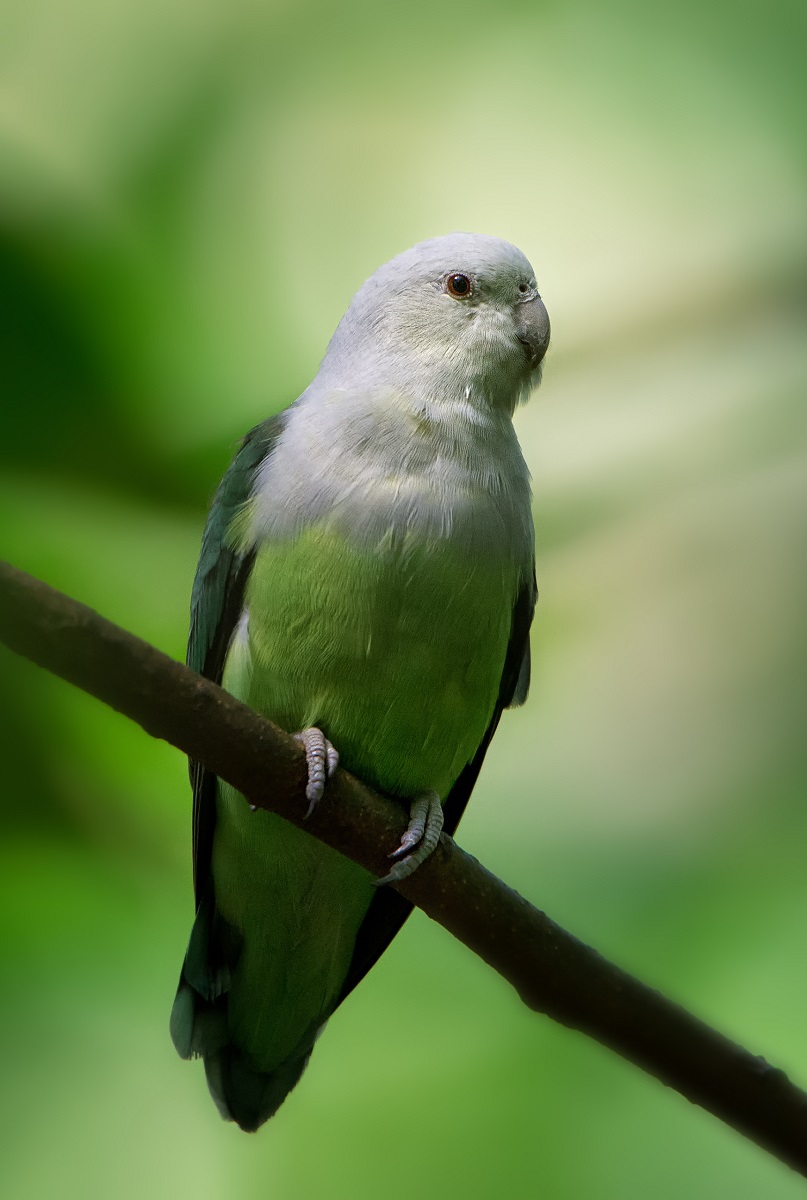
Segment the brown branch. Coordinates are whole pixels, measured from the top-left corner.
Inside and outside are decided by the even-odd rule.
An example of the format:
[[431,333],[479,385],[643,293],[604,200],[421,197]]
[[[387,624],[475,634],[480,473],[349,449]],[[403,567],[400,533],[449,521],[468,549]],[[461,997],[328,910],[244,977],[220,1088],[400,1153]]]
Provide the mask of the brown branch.
[[[596,1039],[726,1122],[807,1176],[807,1096],[792,1085],[784,1073],[735,1044],[610,963],[557,926],[444,836],[437,851],[399,890],[511,982],[528,1006]],[[304,821],[304,757],[297,742],[211,683],[80,604],[6,564],[0,563],[0,639],[16,652],[83,689],[204,764],[261,807],[269,808],[381,876],[387,869],[386,852],[396,845],[405,823],[401,811],[340,769],[309,822]]]

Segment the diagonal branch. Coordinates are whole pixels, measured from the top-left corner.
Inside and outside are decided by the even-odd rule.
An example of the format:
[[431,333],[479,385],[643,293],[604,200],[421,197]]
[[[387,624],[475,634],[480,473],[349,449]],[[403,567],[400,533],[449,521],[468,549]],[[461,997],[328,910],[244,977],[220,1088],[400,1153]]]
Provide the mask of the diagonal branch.
[[[437,851],[398,890],[482,958],[514,986],[528,1006],[596,1039],[726,1122],[807,1176],[807,1098],[782,1072],[744,1050],[574,939],[444,836]],[[304,821],[305,758],[297,742],[210,682],[75,601],[9,565],[0,563],[0,638],[13,650],[93,695],[202,763],[261,807],[272,810],[381,876],[388,868],[385,850],[397,844],[405,822],[402,811],[340,769],[310,820]]]

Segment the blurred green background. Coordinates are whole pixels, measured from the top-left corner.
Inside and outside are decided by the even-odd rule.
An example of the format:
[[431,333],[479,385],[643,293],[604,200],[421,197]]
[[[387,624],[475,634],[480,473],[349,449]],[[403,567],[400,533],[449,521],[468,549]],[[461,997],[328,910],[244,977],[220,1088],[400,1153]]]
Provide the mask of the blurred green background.
[[[461,843],[578,935],[807,1084],[807,940],[805,428],[805,7],[797,2],[692,0],[654,10],[637,2],[268,4],[251,0],[4,0],[0,23],[0,553],[177,656],[183,656],[188,596],[207,503],[241,433],[305,387],[352,292],[381,262],[419,239],[460,228],[507,236],[532,258],[554,327],[544,386],[517,422],[535,482],[541,596],[534,635],[534,689],[528,706],[505,719],[461,831]],[[321,1039],[306,1079],[267,1128],[251,1138],[218,1120],[200,1069],[177,1060],[166,1025],[191,919],[189,788],[181,756],[84,696],[4,652],[0,657],[3,784],[0,882],[0,1192],[11,1200],[68,1197],[488,1198],[797,1197],[801,1181],[757,1149],[603,1049],[526,1011],[505,984],[419,913]]]

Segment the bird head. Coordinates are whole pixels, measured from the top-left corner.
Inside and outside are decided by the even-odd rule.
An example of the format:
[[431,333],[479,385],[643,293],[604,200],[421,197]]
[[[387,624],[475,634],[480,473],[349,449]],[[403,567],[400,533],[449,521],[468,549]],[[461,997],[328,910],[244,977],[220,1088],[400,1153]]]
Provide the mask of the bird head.
[[459,232],[420,243],[380,267],[356,293],[329,346],[321,370],[322,381],[334,386],[390,388],[428,396],[436,402],[461,397],[480,406],[511,411],[539,382],[542,362],[549,344],[550,326],[530,262],[516,247],[499,238]]

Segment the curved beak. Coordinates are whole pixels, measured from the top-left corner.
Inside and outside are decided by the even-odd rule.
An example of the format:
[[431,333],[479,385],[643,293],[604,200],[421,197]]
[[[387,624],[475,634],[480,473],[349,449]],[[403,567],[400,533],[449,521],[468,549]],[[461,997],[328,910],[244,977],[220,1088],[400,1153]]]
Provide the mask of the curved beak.
[[516,336],[525,348],[531,369],[535,369],[542,361],[548,348],[550,339],[550,323],[547,311],[540,297],[536,296],[519,304],[515,315],[516,327]]

